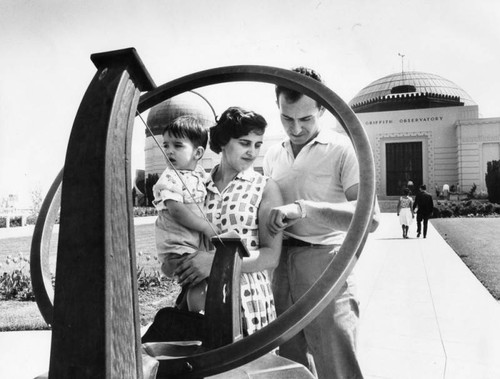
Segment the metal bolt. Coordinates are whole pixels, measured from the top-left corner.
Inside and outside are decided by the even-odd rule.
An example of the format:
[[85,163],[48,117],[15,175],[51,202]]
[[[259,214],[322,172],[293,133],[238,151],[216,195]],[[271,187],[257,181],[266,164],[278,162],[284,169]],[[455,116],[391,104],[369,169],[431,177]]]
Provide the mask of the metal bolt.
[[104,68],[100,74],[99,76],[99,80],[101,80],[107,75],[108,69],[109,68]]

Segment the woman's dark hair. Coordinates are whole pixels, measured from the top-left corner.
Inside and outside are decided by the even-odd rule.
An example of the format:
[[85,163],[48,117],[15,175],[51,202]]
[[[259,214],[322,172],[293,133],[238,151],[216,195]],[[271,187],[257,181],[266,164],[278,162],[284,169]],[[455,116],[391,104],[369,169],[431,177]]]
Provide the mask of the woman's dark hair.
[[410,190],[408,188],[404,188],[403,190],[403,194],[407,196],[408,194],[409,196]]
[[264,117],[252,111],[248,111],[238,107],[231,107],[224,111],[223,113],[217,121],[216,125],[209,129],[210,137],[209,145],[211,150],[218,154],[222,151],[221,147],[225,146],[232,138],[239,138],[247,135],[251,132],[261,135],[264,134],[267,123]]
[[185,138],[189,139],[195,148],[201,145],[205,150],[207,145],[208,139],[208,131],[201,120],[193,116],[185,115],[178,117],[171,123],[166,126],[163,131],[163,134],[168,133],[177,138]]

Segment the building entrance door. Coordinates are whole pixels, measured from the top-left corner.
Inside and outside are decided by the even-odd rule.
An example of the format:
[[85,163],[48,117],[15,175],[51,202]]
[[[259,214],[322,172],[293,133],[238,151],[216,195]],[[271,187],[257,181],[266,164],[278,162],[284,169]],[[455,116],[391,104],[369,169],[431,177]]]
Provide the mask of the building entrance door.
[[402,190],[407,187],[409,181],[413,181],[413,193],[423,183],[422,160],[422,142],[407,142],[403,143],[386,143],[386,187],[388,196],[398,196],[402,194]]

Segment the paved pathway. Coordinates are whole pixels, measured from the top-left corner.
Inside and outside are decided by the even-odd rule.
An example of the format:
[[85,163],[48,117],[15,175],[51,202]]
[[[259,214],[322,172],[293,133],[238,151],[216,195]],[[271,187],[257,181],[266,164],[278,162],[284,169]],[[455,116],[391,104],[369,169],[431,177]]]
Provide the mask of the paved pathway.
[[[500,377],[500,306],[462,262],[430,224],[427,239],[418,238],[403,239],[396,215],[384,212],[380,228],[369,237],[365,248],[355,269],[357,275],[361,305],[361,323],[359,339],[359,354],[366,379],[470,379],[496,379]],[[0,378],[32,378],[47,371],[50,349],[50,331],[33,332],[14,332],[0,333]],[[413,225],[409,235],[415,236]],[[152,218],[138,222],[151,222]]]
[[395,214],[383,214],[380,228],[371,235],[355,269],[357,274],[362,311],[359,345],[359,352],[365,377],[373,379],[390,378],[418,378],[475,379],[500,378],[500,306],[431,225],[426,239],[416,238],[415,225],[411,225],[410,239],[401,239],[402,232]]

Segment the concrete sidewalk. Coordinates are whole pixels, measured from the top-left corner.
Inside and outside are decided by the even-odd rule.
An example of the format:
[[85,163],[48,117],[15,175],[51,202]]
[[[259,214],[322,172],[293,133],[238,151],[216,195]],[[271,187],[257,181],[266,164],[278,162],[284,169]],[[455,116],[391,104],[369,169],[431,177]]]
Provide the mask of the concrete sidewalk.
[[398,379],[411,378],[441,379],[500,378],[500,306],[431,225],[426,239],[416,238],[416,224],[410,227],[410,239],[403,239],[397,215],[385,212],[379,229],[371,235],[356,267],[361,305],[361,325],[359,339],[359,353],[365,377],[373,379],[390,378]]
[[[500,320],[500,306],[429,223],[428,239],[415,239],[415,225],[411,225],[410,239],[402,239],[398,218],[393,213],[383,213],[380,228],[369,237],[365,248],[355,269],[358,281],[358,288],[361,305],[361,323],[359,339],[359,354],[366,379],[431,379],[500,378]],[[0,378],[33,378],[47,371],[50,352],[50,331],[32,332],[10,332],[0,333]]]

